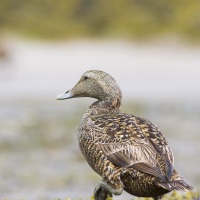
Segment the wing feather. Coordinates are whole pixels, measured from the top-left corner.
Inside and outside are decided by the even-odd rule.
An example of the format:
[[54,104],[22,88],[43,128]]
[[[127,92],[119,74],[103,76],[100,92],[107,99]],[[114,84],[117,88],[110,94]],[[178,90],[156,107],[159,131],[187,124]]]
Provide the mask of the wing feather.
[[[104,153],[111,162],[120,167],[131,167],[138,170],[152,175],[158,177],[164,181],[165,177],[170,178],[173,172],[173,156],[170,148],[166,140],[161,133],[158,128],[149,121],[145,119],[121,113],[120,114],[104,115],[100,117],[96,116],[96,117],[92,119],[96,127],[95,131],[99,130],[98,131],[101,136],[101,140],[95,142]],[[165,166],[166,172],[161,171],[159,164],[157,160],[158,156],[164,159]]]
[[158,127],[153,124],[149,121],[145,119],[139,118],[137,118],[139,125],[141,125],[146,128],[144,128],[142,129],[145,135],[147,135],[149,140],[162,158],[165,163],[165,169],[167,178],[170,179],[173,173],[174,169],[173,165],[174,161],[173,154],[166,139],[164,137]]

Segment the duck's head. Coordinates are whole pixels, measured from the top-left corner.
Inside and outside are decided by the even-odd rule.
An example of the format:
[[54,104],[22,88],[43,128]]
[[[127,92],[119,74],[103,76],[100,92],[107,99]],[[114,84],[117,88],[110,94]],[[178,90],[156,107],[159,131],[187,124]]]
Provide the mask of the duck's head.
[[119,87],[113,77],[112,77],[108,74],[102,71],[95,70],[91,70],[84,73],[78,83],[70,90],[61,94],[57,97],[57,100],[62,100],[72,98],[85,97],[89,97],[98,99],[100,101],[111,101],[115,99],[116,100],[121,102],[121,91]]

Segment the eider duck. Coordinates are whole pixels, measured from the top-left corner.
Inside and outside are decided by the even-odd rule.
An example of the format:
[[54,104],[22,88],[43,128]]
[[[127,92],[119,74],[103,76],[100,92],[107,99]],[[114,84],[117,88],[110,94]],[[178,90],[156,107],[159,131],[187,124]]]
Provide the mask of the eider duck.
[[92,169],[102,177],[102,181],[97,185],[94,191],[94,200],[104,200],[109,196],[116,195],[120,195],[124,190],[132,195],[140,197],[151,197],[155,200],[161,199],[164,194],[174,190],[182,190],[186,189],[190,190],[193,188],[187,184],[174,168],[174,160],[171,148],[159,129],[153,124],[149,120],[121,112],[120,110],[122,94],[120,89],[113,77],[103,71],[91,70],[84,73],[78,83],[71,89],[57,97],[58,100],[81,97],[89,97],[97,99],[84,114],[78,130],[78,139],[81,152]]

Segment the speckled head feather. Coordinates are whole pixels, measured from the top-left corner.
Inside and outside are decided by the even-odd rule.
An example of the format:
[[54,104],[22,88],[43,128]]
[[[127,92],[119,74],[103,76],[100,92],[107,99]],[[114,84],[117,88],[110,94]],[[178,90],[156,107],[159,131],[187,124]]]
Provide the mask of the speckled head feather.
[[[119,108],[121,104],[121,102],[122,94],[120,89],[114,78],[112,77],[108,74],[102,71],[96,70],[91,70],[84,73],[77,84],[70,90],[58,96],[57,99],[60,100],[71,98],[85,97],[89,97],[97,99],[101,102],[107,107],[111,106],[112,107]],[[92,105],[96,105],[96,102],[95,104]]]

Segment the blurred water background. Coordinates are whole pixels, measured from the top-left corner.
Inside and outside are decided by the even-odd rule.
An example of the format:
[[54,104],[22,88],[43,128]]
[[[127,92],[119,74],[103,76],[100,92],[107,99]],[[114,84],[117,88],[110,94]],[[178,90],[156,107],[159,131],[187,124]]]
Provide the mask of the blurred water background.
[[[1,0],[0,13],[0,180],[0,199],[22,199],[33,200],[37,199],[46,200],[59,198],[64,199],[68,197],[72,199],[89,199],[100,177],[93,172],[83,158],[79,150],[77,140],[77,129],[83,113],[94,100],[85,98],[62,101],[55,101],[57,95],[73,87],[80,77],[86,70],[95,69],[106,71],[113,76],[121,87],[123,95],[122,110],[129,113],[149,119],[159,127],[171,145],[175,158],[175,167],[185,179],[198,190],[200,186],[200,122],[200,1],[162,1],[154,0],[150,1],[144,0],[123,1],[119,0],[105,1],[96,0],[74,1],[54,0],[27,1]],[[115,199],[134,199],[126,194]]]

